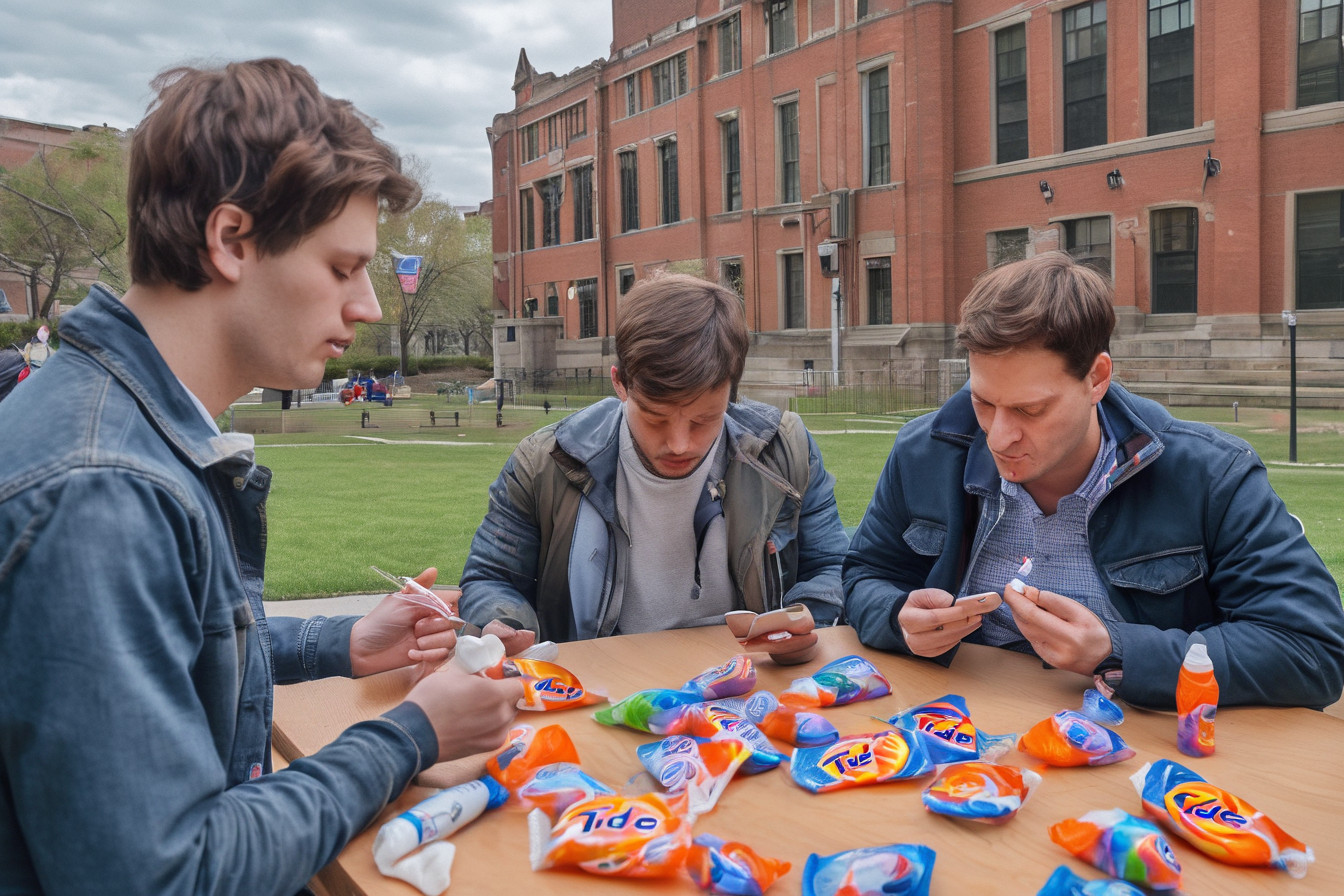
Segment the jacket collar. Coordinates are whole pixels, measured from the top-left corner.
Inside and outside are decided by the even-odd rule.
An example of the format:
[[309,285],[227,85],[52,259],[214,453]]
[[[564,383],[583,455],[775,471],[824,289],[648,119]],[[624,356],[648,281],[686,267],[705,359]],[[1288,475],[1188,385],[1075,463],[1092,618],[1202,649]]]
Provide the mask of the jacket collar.
[[61,318],[60,337],[63,342],[87,355],[136,399],[153,425],[180,454],[202,469],[224,462],[241,474],[253,466],[253,441],[249,435],[216,433],[204,418],[195,402],[164,360],[138,319],[116,296],[100,285],[94,284],[85,299]]
[[[1114,380],[1102,400],[1102,406],[1117,441],[1116,465],[1107,479],[1112,487],[1145,467],[1161,454],[1164,445],[1156,432],[1170,422],[1170,414],[1157,403],[1135,396]],[[998,489],[998,473],[974,413],[967,383],[934,413],[931,432],[933,438],[962,447],[967,453],[963,484],[967,491],[983,493]]]

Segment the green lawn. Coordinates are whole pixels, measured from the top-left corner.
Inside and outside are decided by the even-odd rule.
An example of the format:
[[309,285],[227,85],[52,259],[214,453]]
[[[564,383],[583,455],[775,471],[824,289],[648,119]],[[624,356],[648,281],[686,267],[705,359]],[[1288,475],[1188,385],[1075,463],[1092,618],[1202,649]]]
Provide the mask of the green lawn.
[[[269,508],[269,535],[266,598],[283,599],[383,589],[383,582],[369,569],[370,563],[398,574],[410,574],[432,565],[440,568],[440,582],[454,582],[461,571],[473,532],[487,510],[487,489],[518,439],[560,416],[558,408],[548,416],[537,409],[506,408],[504,428],[495,428],[493,409],[477,406],[461,428],[441,427],[417,431],[361,430],[257,436],[258,459],[276,472]],[[1244,408],[1234,424],[1231,409],[1179,409],[1179,416],[1215,423],[1248,440],[1267,461],[1272,483],[1302,523],[1337,580],[1344,579],[1344,421],[1342,412],[1304,412],[1299,416],[1298,465],[1288,465],[1287,412]],[[831,470],[837,474],[836,495],[843,523],[854,526],[862,517],[900,420],[850,415],[806,415]],[[442,398],[425,407],[445,408]]]

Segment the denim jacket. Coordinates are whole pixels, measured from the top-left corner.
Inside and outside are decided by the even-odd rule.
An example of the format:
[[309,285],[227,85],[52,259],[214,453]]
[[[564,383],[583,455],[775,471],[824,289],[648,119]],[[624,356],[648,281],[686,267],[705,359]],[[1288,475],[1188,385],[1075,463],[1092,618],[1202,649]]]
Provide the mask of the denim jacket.
[[0,407],[0,761],[0,892],[50,894],[295,893],[437,755],[436,739],[421,710],[408,704],[348,730],[327,748],[270,774],[271,684],[350,673],[349,636],[355,617],[266,619],[261,601],[269,470],[254,464],[250,437],[217,434],[167,366],[130,310],[98,286],[61,321],[62,348]]
[[[490,489],[490,509],[476,534],[461,578],[463,618],[482,625],[495,618],[539,632],[539,637],[558,641],[613,635],[619,617],[628,541],[618,519],[615,497],[622,412],[619,400],[610,397],[522,440]],[[728,463],[722,478],[705,486],[720,491],[737,606],[759,612],[796,602],[806,604],[819,624],[833,624],[841,609],[839,570],[847,540],[836,506],[832,475],[824,468],[819,449],[797,415],[745,399],[730,405],[724,421]]]
[[[1171,708],[1188,631],[1205,634],[1220,686],[1220,703],[1323,707],[1339,699],[1344,682],[1344,618],[1338,585],[1270,485],[1263,465],[1248,444],[1211,426],[1175,419],[1161,406],[1112,384],[1102,404],[1119,446],[1111,487],[1088,521],[1088,539],[1098,574],[1121,620],[1111,638],[1124,663],[1120,697],[1136,705]],[[983,494],[998,494],[999,477],[972,409],[968,389],[961,390],[938,411],[917,419],[901,429],[845,561],[846,616],[865,645],[907,653],[897,617],[910,591],[931,586],[957,594],[969,567]],[[947,665],[956,648],[935,659]]]

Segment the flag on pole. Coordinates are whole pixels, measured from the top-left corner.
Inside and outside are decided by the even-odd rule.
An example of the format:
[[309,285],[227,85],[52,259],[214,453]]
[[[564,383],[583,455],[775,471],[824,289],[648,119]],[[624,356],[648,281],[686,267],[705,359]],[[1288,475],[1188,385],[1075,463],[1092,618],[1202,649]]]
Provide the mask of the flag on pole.
[[423,256],[409,256],[393,251],[391,253],[395,261],[395,271],[398,277],[402,291],[407,294],[415,294],[418,287],[418,281],[423,260]]

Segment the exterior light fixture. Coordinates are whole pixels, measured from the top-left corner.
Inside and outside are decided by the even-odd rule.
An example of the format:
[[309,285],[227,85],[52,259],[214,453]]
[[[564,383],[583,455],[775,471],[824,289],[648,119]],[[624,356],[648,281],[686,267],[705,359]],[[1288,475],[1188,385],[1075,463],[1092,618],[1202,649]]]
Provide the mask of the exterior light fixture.
[[1044,199],[1047,204],[1052,202],[1054,197],[1053,191],[1047,180],[1040,180],[1039,187]]
[[1213,177],[1218,175],[1221,171],[1221,164],[1220,160],[1211,156],[1211,150],[1207,150],[1204,162],[1205,177]]
[[1106,176],[1107,185],[1109,189],[1113,190],[1120,189],[1125,183],[1121,173],[1120,169],[1116,168],[1109,172]]

